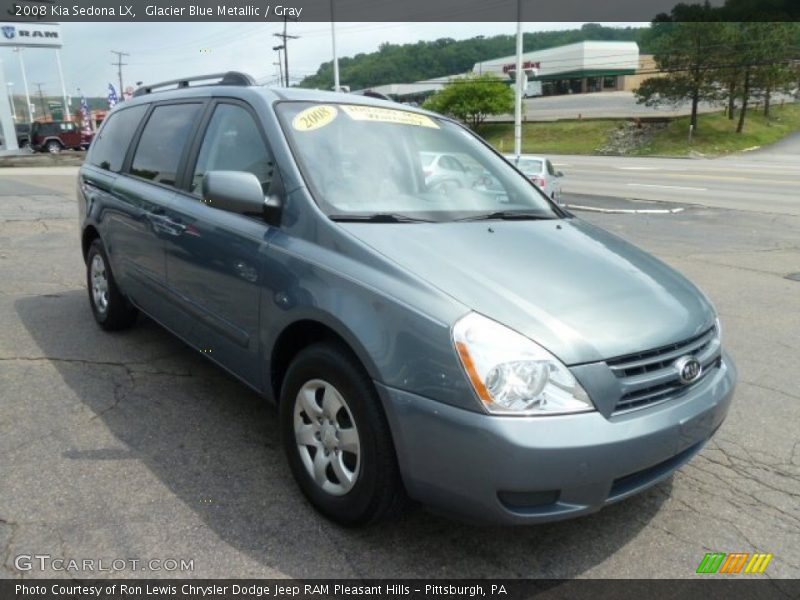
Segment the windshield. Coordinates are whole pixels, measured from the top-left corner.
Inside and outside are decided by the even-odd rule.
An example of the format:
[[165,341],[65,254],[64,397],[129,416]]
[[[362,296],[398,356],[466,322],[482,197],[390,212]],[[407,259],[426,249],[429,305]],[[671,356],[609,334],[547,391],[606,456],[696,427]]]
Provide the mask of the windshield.
[[305,102],[281,102],[276,109],[304,176],[320,207],[332,218],[390,216],[384,220],[433,221],[440,222],[474,218],[501,218],[505,216],[535,218],[556,218],[560,215],[550,202],[527,180],[467,130],[449,121],[399,109],[345,104],[320,104]]

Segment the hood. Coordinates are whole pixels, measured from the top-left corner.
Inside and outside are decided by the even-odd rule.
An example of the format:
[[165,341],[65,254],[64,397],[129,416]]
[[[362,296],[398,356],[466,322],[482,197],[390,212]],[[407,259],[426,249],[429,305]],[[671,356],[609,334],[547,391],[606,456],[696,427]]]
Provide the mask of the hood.
[[714,324],[714,310],[703,294],[681,274],[657,259],[612,234],[577,219],[537,221],[486,221],[482,222],[410,224],[340,223],[343,228],[377,251],[479,313],[496,320],[536,341],[569,365],[597,361],[667,345],[694,336]]

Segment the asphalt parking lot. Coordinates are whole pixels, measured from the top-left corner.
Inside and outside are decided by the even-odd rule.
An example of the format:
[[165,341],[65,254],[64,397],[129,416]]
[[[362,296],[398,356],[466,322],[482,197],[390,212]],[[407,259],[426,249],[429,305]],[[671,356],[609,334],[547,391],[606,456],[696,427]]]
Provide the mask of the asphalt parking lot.
[[316,577],[515,577],[538,578],[595,577],[691,577],[706,551],[774,553],[765,577],[800,578],[800,283],[784,276],[800,271],[800,216],[690,206],[674,214],[575,213],[649,250],[690,277],[710,296],[722,316],[724,341],[739,366],[740,381],[731,414],[712,442],[674,477],[643,494],[580,520],[524,528],[476,527],[417,510],[391,525],[359,530],[341,529],[317,515],[296,489],[279,447],[276,411],[243,386],[145,318],[130,332],[108,335],[95,326],[87,304],[74,195],[74,168],[3,169],[0,173],[0,577],[58,577],[63,572],[15,569],[15,556],[41,553],[63,558],[193,559],[193,572],[153,572],[84,573],[71,576]]

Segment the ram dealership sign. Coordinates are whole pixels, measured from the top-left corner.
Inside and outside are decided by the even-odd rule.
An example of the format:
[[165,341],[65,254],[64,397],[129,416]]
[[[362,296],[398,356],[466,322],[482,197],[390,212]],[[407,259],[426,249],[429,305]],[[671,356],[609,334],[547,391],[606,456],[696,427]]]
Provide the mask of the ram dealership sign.
[[21,22],[7,23],[0,23],[0,46],[31,47],[43,47],[60,48],[62,44],[60,25],[55,23],[25,23]]

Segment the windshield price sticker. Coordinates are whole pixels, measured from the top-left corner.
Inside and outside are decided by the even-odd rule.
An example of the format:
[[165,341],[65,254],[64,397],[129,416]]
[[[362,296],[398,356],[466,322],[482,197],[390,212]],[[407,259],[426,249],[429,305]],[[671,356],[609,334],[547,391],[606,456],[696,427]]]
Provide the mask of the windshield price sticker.
[[435,121],[428,116],[404,111],[368,106],[342,105],[340,109],[354,120],[361,121],[372,121],[412,125],[431,128],[439,128]]
[[312,131],[323,127],[329,124],[336,118],[338,111],[334,106],[326,105],[317,105],[304,110],[296,115],[292,122],[292,126],[295,130],[303,132]]

